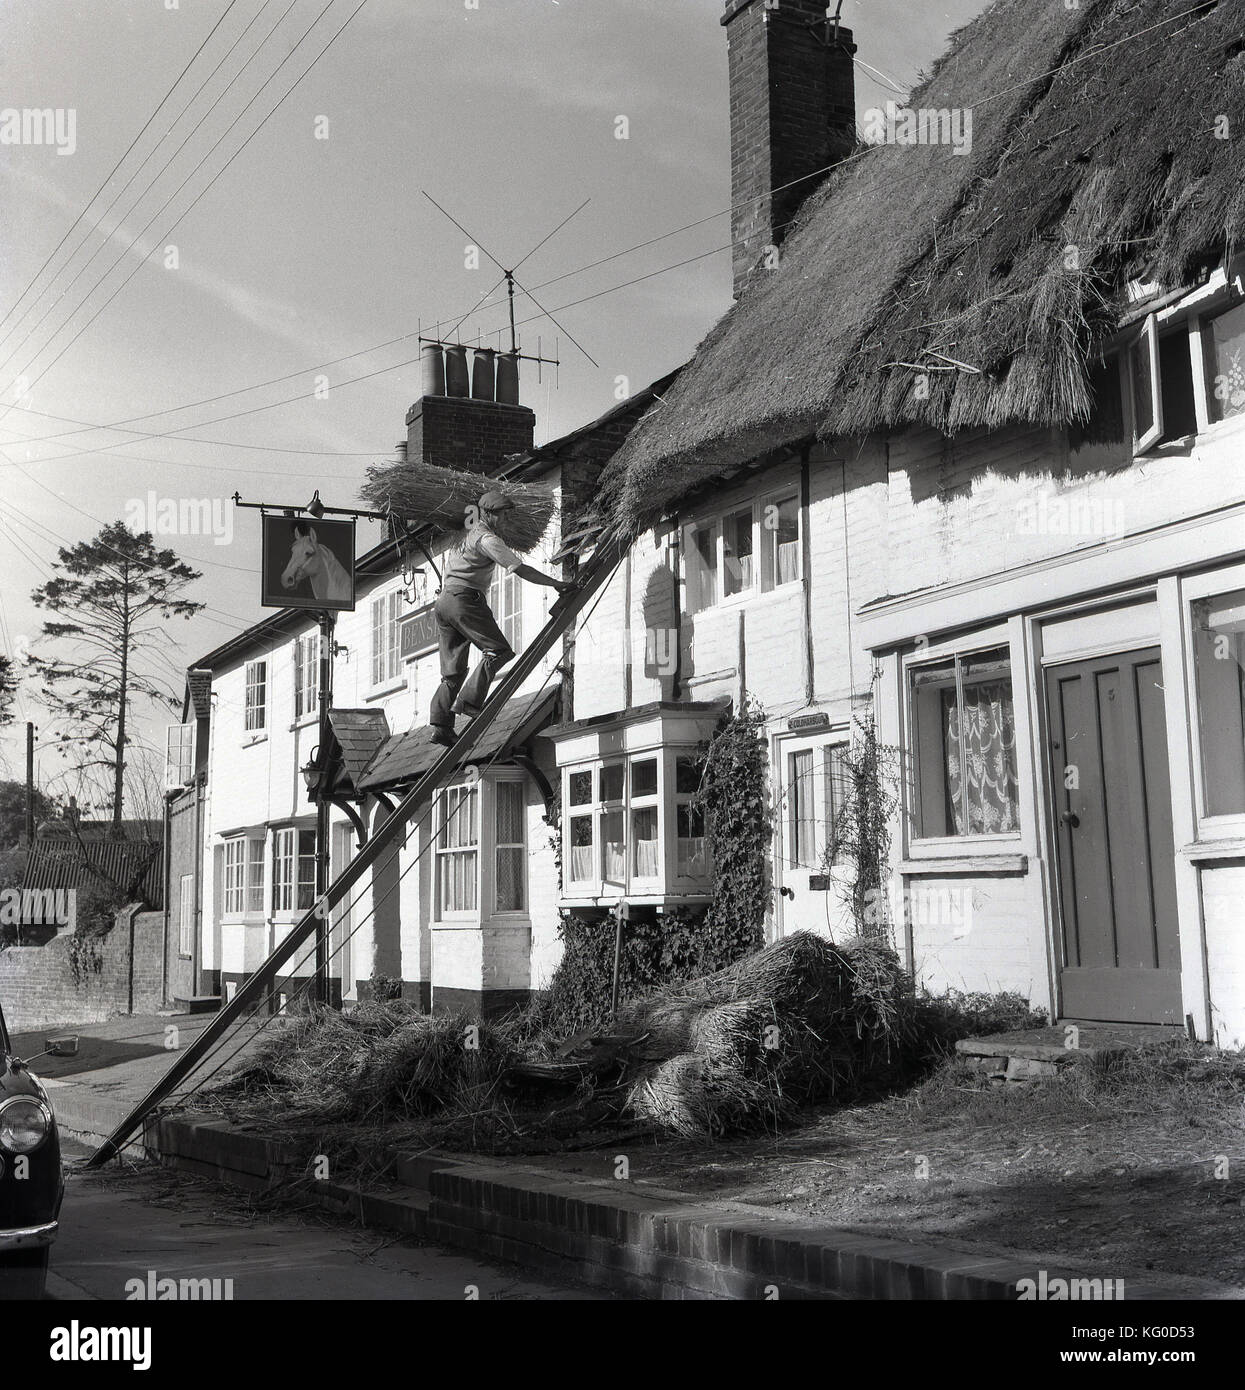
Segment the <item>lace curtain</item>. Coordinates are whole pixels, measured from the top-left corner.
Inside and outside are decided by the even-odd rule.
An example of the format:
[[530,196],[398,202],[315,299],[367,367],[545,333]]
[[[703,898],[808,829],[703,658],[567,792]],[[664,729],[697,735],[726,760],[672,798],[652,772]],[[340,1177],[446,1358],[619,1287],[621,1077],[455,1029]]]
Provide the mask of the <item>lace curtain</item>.
[[948,821],[958,835],[1004,833],[1018,830],[1018,804],[1016,762],[1016,734],[1010,681],[976,683],[963,686],[963,708],[957,705],[954,689],[942,692],[947,774]]

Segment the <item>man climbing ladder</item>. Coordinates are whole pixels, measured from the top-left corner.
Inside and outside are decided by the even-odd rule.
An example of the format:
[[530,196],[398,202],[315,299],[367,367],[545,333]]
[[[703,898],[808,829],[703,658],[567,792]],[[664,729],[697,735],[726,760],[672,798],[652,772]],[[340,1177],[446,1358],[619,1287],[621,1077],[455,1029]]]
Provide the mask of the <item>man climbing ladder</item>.
[[[544,585],[565,594],[576,586],[545,574],[523,562],[496,532],[513,503],[501,492],[489,491],[479,499],[478,520],[468,526],[467,536],[447,557],[440,594],[435,605],[442,682],[432,700],[429,720],[435,742],[447,747],[455,744],[454,715],[474,718],[483,706],[495,673],[515,656],[485,600],[497,564],[526,582]],[[472,675],[467,675],[472,644],[484,653]]]

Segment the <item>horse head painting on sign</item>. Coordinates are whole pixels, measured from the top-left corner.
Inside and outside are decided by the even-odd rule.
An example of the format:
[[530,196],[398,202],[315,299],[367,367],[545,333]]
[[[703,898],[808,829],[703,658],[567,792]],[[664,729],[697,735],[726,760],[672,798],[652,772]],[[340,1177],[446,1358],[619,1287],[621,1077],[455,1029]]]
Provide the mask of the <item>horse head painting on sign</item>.
[[305,584],[310,585],[312,595],[316,600],[336,604],[350,602],[352,594],[351,575],[328,547],[318,540],[316,528],[309,521],[299,520],[294,523],[290,558],[281,576],[282,586],[288,591]]

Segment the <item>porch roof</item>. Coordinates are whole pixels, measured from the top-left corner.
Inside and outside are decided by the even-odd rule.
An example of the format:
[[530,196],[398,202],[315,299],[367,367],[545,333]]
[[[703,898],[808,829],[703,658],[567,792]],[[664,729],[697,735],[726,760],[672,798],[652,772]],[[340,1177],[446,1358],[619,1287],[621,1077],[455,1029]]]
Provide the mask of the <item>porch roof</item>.
[[[359,793],[381,791],[414,781],[429,770],[444,751],[442,746],[432,741],[431,730],[425,725],[388,738],[382,745],[361,777],[354,779]],[[507,703],[466,761],[472,765],[503,758],[526,742],[551,716],[560,693],[560,682],[535,694],[519,695]]]

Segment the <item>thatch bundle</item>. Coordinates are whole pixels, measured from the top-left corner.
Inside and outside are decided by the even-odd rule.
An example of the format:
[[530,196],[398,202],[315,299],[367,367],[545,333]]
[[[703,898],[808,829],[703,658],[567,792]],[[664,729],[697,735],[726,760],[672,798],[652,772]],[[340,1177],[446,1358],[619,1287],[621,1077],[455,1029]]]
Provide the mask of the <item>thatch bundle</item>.
[[860,150],[810,197],[784,241],[780,266],[758,274],[605,470],[598,493],[609,518],[637,531],[669,502],[718,474],[805,438],[846,439],[921,424],[947,432],[1015,425],[1053,426],[1087,418],[1094,352],[1118,325],[1131,279],[1155,280],[1170,288],[1193,283],[1200,270],[1232,253],[1245,229],[1245,71],[1239,4],[1177,4],[1172,0],[1083,0],[1077,6],[998,0],[960,32],[929,78],[902,104],[911,110],[961,111],[973,116],[971,151],[944,145],[883,144]]
[[803,931],[778,942],[720,972],[638,1001],[623,1012],[619,1025],[647,1036],[642,1049],[646,1064],[631,1085],[626,1104],[632,1114],[685,1137],[708,1137],[761,1126],[773,1127],[797,1105],[819,1097],[847,1095],[877,1077],[894,1044],[908,987],[897,958],[888,949],[858,940],[838,946]]
[[486,491],[502,492],[512,503],[512,509],[498,515],[493,528],[510,547],[520,553],[532,552],[545,536],[556,511],[555,493],[547,486],[504,481],[413,460],[376,463],[369,466],[360,497],[369,507],[391,512],[410,525],[431,526],[453,534],[464,529],[469,508],[475,506]]
[[514,1056],[501,1031],[456,1015],[424,1015],[407,1003],[362,1003],[349,1014],[318,1007],[292,1019],[282,1032],[266,1042],[250,1066],[230,1083],[229,1090],[236,1098],[275,1105],[289,1119],[309,1118],[317,1122],[366,1121],[473,1109],[479,1096],[496,1086]]

